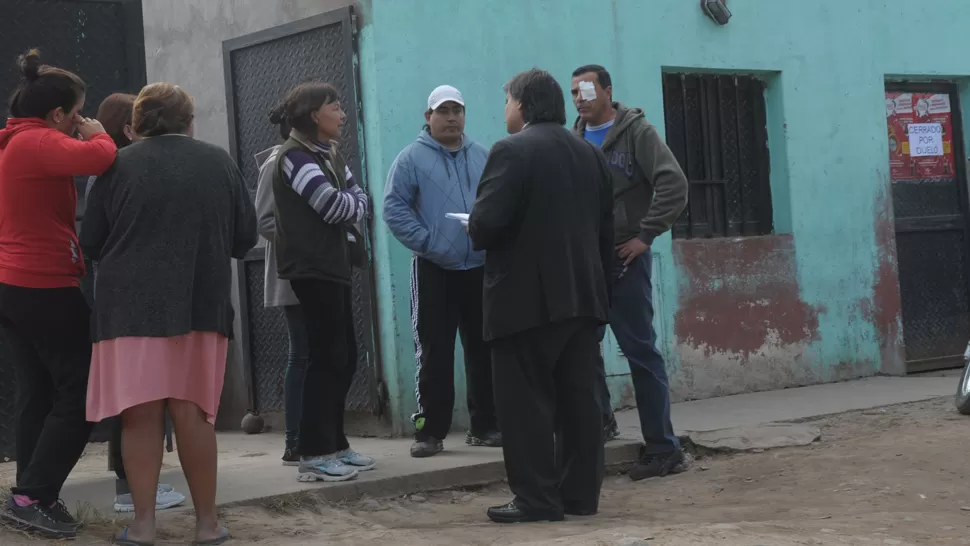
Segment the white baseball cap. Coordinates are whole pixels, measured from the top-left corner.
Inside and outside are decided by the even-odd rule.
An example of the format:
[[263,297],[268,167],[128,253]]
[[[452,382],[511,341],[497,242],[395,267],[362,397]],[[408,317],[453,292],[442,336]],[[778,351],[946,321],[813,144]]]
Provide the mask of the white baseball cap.
[[462,95],[459,90],[452,86],[448,85],[443,85],[436,88],[430,95],[428,99],[428,110],[435,110],[443,104],[447,102],[454,102],[464,107],[465,103]]

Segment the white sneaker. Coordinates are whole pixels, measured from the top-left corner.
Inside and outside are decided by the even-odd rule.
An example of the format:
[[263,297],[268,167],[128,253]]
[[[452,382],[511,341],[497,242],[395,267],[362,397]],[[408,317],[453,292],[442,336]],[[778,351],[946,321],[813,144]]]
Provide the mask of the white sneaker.
[[331,482],[335,482],[348,481],[357,478],[358,474],[357,470],[331,455],[330,457],[302,459],[298,469],[298,481],[303,482],[314,482],[318,481]]
[[337,458],[344,464],[360,472],[373,470],[377,466],[376,462],[373,458],[358,453],[351,449],[336,453]]
[[[164,484],[160,484],[156,496],[156,510],[163,510],[176,507],[184,503],[186,499],[185,495],[177,492],[170,485]],[[131,494],[124,495],[116,495],[114,503],[114,510],[119,513],[133,513],[135,509]]]

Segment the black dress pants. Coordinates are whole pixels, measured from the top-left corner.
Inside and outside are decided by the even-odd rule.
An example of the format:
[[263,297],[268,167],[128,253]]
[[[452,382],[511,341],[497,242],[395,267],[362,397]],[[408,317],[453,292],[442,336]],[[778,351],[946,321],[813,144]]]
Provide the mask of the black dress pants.
[[532,514],[558,516],[567,508],[571,511],[593,512],[597,510],[604,473],[604,445],[596,366],[598,350],[597,323],[591,319],[573,319],[546,325],[494,341],[491,346],[497,414],[503,435],[503,448],[508,481],[518,507]]
[[0,284],[0,328],[13,357],[17,386],[16,420],[17,428],[17,483],[11,492],[34,499],[46,506],[58,501],[62,486],[82,454],[94,425],[86,421],[86,397],[92,350],[90,339],[90,309],[79,288],[32,289]]

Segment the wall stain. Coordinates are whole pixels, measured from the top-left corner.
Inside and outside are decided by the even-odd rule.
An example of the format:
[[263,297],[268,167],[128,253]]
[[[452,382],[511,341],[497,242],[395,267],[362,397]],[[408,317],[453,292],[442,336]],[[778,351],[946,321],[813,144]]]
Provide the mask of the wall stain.
[[795,246],[791,234],[747,238],[675,241],[673,247],[674,262],[680,275],[679,304],[674,326],[677,342],[704,350],[706,357],[726,353],[740,354],[745,360],[767,345],[784,346],[799,343],[809,343],[818,339],[819,315],[825,308],[810,306],[801,300],[797,276]]
[[897,259],[895,241],[895,226],[888,182],[877,194],[874,203],[874,224],[878,263],[874,275],[871,300],[865,299],[860,302],[860,310],[864,318],[874,326],[878,336],[881,359],[880,371],[887,373],[903,373],[905,369],[905,360],[901,312],[901,299],[899,288]]
[[624,382],[619,393],[619,399],[614,403],[614,407],[618,409],[635,408],[637,405],[635,391],[632,382]]

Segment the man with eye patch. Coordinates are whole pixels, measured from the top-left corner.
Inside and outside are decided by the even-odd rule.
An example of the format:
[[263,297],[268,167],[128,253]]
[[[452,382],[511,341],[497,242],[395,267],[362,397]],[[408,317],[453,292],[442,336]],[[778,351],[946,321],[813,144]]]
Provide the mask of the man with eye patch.
[[[644,443],[639,459],[628,475],[635,481],[682,472],[687,468],[687,462],[671,423],[669,385],[664,359],[657,347],[657,335],[653,326],[652,259],[650,248],[655,239],[669,230],[686,207],[688,198],[688,182],[674,155],[641,109],[627,107],[613,99],[613,88],[610,73],[600,65],[585,65],[573,71],[572,98],[579,115],[574,126],[575,135],[601,148],[612,171],[615,249],[611,278],[612,284],[610,327],[630,367]],[[605,364],[599,355],[598,371],[606,439],[615,438],[619,431],[612,411],[605,375]],[[600,331],[600,340],[605,334],[605,328]]]

